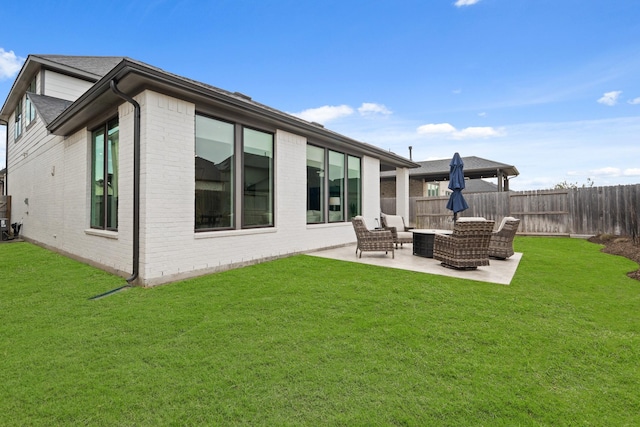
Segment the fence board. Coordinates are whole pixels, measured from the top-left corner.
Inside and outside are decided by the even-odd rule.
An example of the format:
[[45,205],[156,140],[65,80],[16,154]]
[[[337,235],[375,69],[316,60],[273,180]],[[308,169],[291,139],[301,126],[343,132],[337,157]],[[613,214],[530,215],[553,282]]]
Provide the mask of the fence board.
[[[640,184],[632,185],[537,191],[480,193],[464,194],[470,208],[463,212],[463,216],[480,216],[499,221],[505,216],[513,216],[521,219],[519,233],[526,234],[566,235],[585,235],[608,234],[633,236],[635,240],[640,237],[640,206]],[[441,228],[446,229],[452,227],[452,213],[446,209],[448,197],[431,197],[427,198],[410,198],[410,224],[419,228]],[[395,199],[381,199],[381,206],[387,208],[392,206],[395,214]]]
[[8,220],[8,224],[11,224],[11,196],[4,196],[0,195],[0,218],[7,218]]

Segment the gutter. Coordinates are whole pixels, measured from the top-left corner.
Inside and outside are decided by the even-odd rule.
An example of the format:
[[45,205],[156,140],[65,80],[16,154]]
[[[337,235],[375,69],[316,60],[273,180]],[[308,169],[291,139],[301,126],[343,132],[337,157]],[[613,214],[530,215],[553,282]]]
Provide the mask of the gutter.
[[134,169],[133,173],[134,177],[133,200],[133,244],[132,267],[132,274],[126,280],[130,286],[139,276],[139,261],[140,251],[139,247],[140,235],[139,227],[140,223],[140,132],[140,110],[140,105],[131,97],[118,90],[116,78],[110,81],[110,87],[115,94],[124,100],[130,103],[134,106]]

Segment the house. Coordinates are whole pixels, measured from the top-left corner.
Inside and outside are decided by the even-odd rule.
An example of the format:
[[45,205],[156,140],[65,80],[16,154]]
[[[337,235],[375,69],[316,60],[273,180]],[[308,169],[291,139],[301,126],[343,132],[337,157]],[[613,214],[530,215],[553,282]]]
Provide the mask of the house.
[[[127,277],[129,283],[148,286],[356,241],[350,218],[361,214],[372,226],[380,208],[380,172],[388,169],[396,172],[398,193],[408,195],[408,169],[419,166],[410,160],[258,103],[242,93],[226,91],[126,57],[29,55],[0,111],[0,120],[8,124],[7,193],[13,196],[12,217],[23,222],[22,235],[25,239]],[[397,211],[407,213],[409,204],[408,197],[398,199]]]
[[[515,166],[473,156],[462,157],[464,164],[464,173],[466,180],[465,193],[501,191],[509,191],[509,179],[516,177],[520,174]],[[450,158],[438,160],[417,162],[421,167],[409,170],[409,197],[426,197],[445,196],[449,194],[448,183],[450,167],[449,168]],[[396,198],[396,171],[382,171],[381,176],[381,198]],[[497,185],[485,180],[488,178],[497,178]]]

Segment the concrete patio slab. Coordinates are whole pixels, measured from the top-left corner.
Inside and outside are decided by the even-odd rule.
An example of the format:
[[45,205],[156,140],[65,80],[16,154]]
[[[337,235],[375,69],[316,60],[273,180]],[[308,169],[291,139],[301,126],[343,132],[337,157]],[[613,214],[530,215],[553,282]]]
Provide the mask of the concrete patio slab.
[[311,252],[307,255],[346,261],[425,273],[507,285],[510,284],[522,257],[522,253],[516,253],[506,260],[490,259],[490,265],[479,267],[475,270],[459,270],[443,267],[439,261],[429,258],[414,256],[411,244],[404,244],[403,248],[395,250],[395,260],[390,253],[386,255],[382,252],[363,252],[360,259],[356,254],[355,244],[330,249]]

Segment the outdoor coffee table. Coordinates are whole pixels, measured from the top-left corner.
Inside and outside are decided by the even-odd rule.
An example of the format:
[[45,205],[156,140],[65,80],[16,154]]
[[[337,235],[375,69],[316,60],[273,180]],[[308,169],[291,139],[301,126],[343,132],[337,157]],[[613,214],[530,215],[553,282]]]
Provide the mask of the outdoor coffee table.
[[452,234],[452,230],[434,229],[413,229],[413,250],[413,255],[425,257],[429,258],[433,258],[433,251],[434,239],[436,234]]

